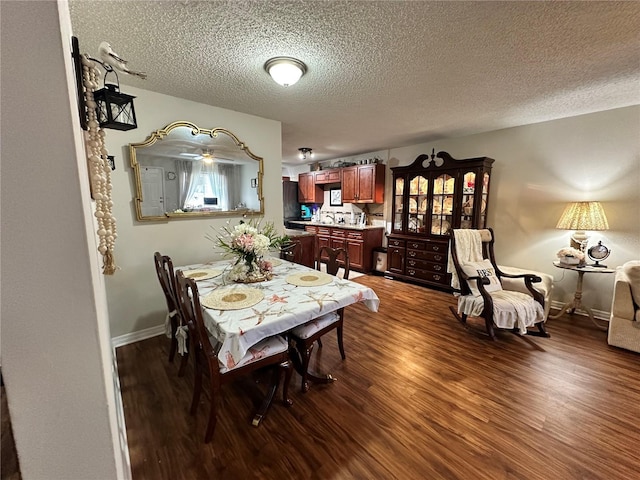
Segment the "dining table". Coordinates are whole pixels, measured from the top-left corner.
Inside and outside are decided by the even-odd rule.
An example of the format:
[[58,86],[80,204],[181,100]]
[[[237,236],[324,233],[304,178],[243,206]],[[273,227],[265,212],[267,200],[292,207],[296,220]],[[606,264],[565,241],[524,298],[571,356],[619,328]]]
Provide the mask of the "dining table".
[[[181,269],[185,276],[196,280],[203,312],[204,323],[209,333],[219,344],[218,358],[220,363],[231,369],[247,354],[249,348],[268,337],[283,334],[296,327],[326,314],[357,303],[362,303],[372,312],[378,312],[379,298],[370,287],[278,258],[266,258],[272,265],[271,279],[253,283],[240,283],[229,280],[228,274],[236,260],[227,258],[204,263],[176,267],[176,271]],[[334,381],[332,375],[320,376],[313,374],[309,378],[316,381]]]

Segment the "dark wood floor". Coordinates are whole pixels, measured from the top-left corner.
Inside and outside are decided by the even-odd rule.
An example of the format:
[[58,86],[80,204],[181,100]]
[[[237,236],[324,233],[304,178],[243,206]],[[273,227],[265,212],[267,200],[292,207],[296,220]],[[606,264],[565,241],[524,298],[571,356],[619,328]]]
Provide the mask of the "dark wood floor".
[[595,328],[586,317],[564,316],[547,324],[552,338],[520,337],[501,331],[497,343],[467,331],[453,317],[447,308],[455,303],[453,296],[381,277],[363,276],[354,280],[373,287],[382,301],[377,315],[358,305],[345,309],[345,346],[348,360],[341,362],[334,335],[326,338],[316,368],[331,372],[339,381],[325,386],[313,385],[307,394],[299,393],[299,377],[294,374],[293,405],[289,410],[275,402],[260,428],[250,426],[252,381],[226,386],[220,403],[221,413],[213,441],[206,446],[203,442],[208,401],[206,396],[195,419],[188,414],[193,371],[178,379],[177,364],[167,363],[168,340],[161,336],[117,349],[117,355],[134,479],[256,478],[343,479],[639,479],[640,355],[606,345],[606,333]]

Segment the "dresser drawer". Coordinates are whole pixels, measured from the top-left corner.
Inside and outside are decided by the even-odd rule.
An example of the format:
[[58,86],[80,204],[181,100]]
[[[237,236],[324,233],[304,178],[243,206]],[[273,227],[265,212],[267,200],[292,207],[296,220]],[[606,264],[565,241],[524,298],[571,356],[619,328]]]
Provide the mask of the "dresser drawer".
[[414,268],[407,266],[406,271],[407,276],[436,283],[447,286],[451,285],[450,284],[450,275],[446,273],[439,273],[422,269]]
[[316,232],[318,235],[329,236],[331,235],[331,230],[330,228],[322,227],[317,227],[317,232]]
[[437,273],[446,273],[446,265],[438,263],[433,263],[426,260],[415,259],[413,258],[408,258],[406,262],[407,268],[419,269],[431,271]]
[[316,234],[317,232],[317,227],[315,226],[305,226],[305,231],[311,233]]
[[422,241],[416,241],[410,240],[406,242],[407,248],[417,250],[425,250],[426,248],[426,242]]
[[339,229],[333,228],[331,234],[332,238],[345,238],[346,236],[346,230]]
[[392,247],[403,248],[407,245],[406,244],[405,240],[395,239],[388,239],[388,247]]
[[433,261],[432,257],[434,253],[423,250],[421,250],[407,249],[407,259],[416,259],[429,260]]
[[356,231],[348,230],[347,233],[347,238],[350,240],[356,240],[363,241],[364,239],[364,233],[360,231]]
[[448,244],[446,243],[430,242],[425,242],[425,250],[432,252],[438,253],[445,256],[446,257],[448,249]]

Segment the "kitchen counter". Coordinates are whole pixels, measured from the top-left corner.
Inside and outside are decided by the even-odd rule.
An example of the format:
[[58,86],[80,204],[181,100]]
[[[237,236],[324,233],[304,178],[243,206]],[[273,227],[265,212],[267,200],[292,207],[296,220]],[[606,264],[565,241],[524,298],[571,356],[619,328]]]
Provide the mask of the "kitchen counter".
[[306,226],[316,226],[338,228],[342,229],[359,230],[384,229],[384,226],[373,226],[367,225],[363,226],[337,223],[326,223],[307,221],[290,221],[290,223],[294,223]]
[[[289,229],[285,228],[284,230],[284,234],[290,237],[309,236],[311,236],[315,234],[304,230],[294,229]],[[302,223],[310,223],[308,222],[299,222]]]

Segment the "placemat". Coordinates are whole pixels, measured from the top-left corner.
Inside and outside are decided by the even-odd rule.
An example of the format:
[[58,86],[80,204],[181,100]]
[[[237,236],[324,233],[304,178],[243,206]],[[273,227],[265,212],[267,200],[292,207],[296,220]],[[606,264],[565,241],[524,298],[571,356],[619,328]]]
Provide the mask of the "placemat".
[[234,286],[215,290],[201,298],[201,304],[208,308],[223,310],[235,310],[248,308],[258,303],[264,298],[264,294],[262,290],[255,288],[243,286]]
[[295,273],[288,276],[285,279],[287,283],[298,286],[319,286],[328,284],[333,281],[334,277],[328,274],[319,271],[317,272],[311,272]]
[[222,270],[210,269],[192,269],[194,270],[183,271],[183,275],[187,278],[195,279],[196,281],[209,279],[214,278],[222,274]]
[[268,257],[264,259],[271,263],[273,267],[276,267],[282,265],[282,260],[274,257]]

